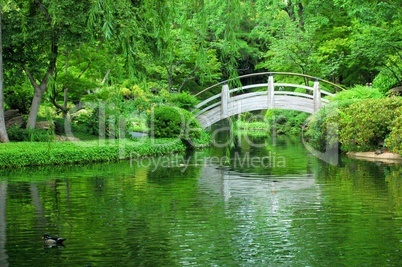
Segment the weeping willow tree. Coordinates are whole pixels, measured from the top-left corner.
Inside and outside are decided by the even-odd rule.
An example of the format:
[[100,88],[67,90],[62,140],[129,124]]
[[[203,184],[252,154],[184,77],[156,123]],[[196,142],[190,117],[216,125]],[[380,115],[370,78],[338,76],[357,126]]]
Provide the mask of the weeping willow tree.
[[238,37],[240,31],[241,17],[245,8],[241,1],[217,0],[212,1],[182,0],[173,1],[161,0],[154,0],[139,2],[125,1],[97,0],[91,9],[89,23],[92,28],[102,30],[94,33],[100,33],[107,39],[112,40],[118,45],[125,55],[127,69],[130,74],[139,78],[163,81],[166,88],[171,89],[194,91],[195,87],[216,82],[223,78],[232,78],[238,75],[237,67],[240,55],[241,43]]

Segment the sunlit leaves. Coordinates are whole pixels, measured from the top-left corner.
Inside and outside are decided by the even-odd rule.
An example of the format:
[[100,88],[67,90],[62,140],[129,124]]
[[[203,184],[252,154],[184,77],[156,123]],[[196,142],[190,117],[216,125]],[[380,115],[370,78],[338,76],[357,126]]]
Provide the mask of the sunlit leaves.
[[402,99],[394,97],[393,98],[379,99],[375,99],[356,102],[349,107],[343,110],[344,113],[340,120],[340,140],[342,147],[345,151],[364,151],[377,149],[390,133],[392,129],[392,124],[396,116],[395,110],[402,106]]
[[389,147],[392,152],[398,153],[402,155],[402,108],[400,107],[396,109],[395,113],[395,117],[396,117],[392,123],[391,128],[392,126],[391,131],[385,141],[387,147]]

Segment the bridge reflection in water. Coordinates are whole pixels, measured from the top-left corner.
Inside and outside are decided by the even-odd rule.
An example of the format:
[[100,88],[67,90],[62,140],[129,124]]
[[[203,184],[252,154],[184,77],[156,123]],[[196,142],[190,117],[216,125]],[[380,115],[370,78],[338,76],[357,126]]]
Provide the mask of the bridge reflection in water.
[[225,218],[229,218],[235,222],[230,231],[236,233],[236,236],[244,249],[238,251],[240,258],[250,258],[250,253],[257,253],[262,251],[266,252],[265,258],[278,261],[283,263],[283,258],[287,258],[286,262],[291,263],[298,254],[307,249],[297,246],[299,235],[304,235],[304,230],[298,230],[297,225],[317,225],[319,217],[316,212],[322,205],[321,186],[317,183],[313,174],[288,175],[283,176],[254,174],[247,174],[213,166],[203,166],[199,181],[199,187],[204,192],[212,192],[217,196],[221,195],[224,199]]
[[[231,198],[239,197],[244,192],[248,193],[253,192],[253,197],[257,198],[261,197],[266,200],[267,196],[271,196],[272,201],[280,196],[279,191],[286,191],[286,192],[306,189],[310,190],[317,191],[317,187],[314,174],[302,174],[281,176],[273,175],[251,174],[242,173],[230,170],[228,168],[209,165],[203,165],[199,181],[199,186],[205,188],[212,192],[223,195],[225,201],[230,201]],[[298,202],[301,200],[294,199],[294,201]],[[315,200],[318,196],[314,196]]]

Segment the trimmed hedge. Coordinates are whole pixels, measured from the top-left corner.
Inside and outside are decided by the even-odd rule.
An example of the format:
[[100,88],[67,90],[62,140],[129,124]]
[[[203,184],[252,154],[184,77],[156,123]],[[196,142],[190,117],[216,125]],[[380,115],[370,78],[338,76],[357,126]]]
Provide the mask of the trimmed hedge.
[[203,130],[200,124],[193,114],[188,111],[181,108],[175,106],[163,105],[159,105],[154,107],[152,114],[148,118],[147,124],[150,131],[149,136],[156,138],[178,138],[182,140],[187,146],[194,147],[194,140],[198,140],[202,139],[202,134]]
[[158,156],[173,153],[185,152],[186,146],[178,139],[141,139],[133,141],[127,139],[110,141],[106,140],[102,142],[98,140],[92,141],[66,142],[25,142],[0,144],[0,168],[8,168],[26,166],[49,165],[79,163],[116,161],[121,159],[136,158],[147,156]]

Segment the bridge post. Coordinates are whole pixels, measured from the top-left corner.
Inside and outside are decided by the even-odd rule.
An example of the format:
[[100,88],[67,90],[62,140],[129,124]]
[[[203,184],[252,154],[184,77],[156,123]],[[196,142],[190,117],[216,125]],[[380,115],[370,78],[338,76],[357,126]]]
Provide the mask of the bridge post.
[[274,107],[274,78],[271,74],[268,78],[268,91],[267,98],[268,104],[267,102],[268,109],[273,109]]
[[227,118],[228,116],[228,103],[230,95],[229,94],[229,88],[228,84],[224,84],[222,87],[221,96],[221,119]]
[[314,83],[313,90],[313,95],[314,107],[314,111],[316,111],[321,108],[321,93],[320,88],[319,81],[315,81]]

